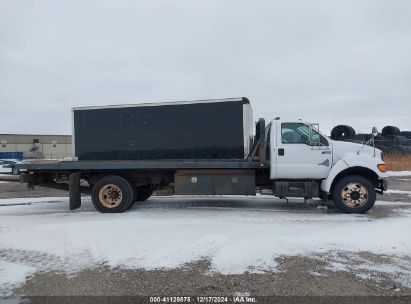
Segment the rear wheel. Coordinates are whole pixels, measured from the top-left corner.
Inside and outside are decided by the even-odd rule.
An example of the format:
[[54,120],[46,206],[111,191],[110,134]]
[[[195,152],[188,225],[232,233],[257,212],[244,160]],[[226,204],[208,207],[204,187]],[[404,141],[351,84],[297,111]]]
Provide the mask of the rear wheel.
[[135,201],[139,202],[146,201],[153,193],[153,189],[150,187],[138,187],[136,193],[136,199]]
[[332,194],[335,205],[340,209],[346,213],[363,213],[367,211],[372,208],[375,202],[376,198],[376,193],[375,188],[371,182],[367,179],[361,176],[351,175],[342,178],[337,182],[335,186]]
[[136,202],[142,202],[147,200],[153,193],[153,188],[150,186],[140,186],[134,188],[133,201],[133,203],[128,207],[131,208],[134,204]]
[[94,205],[97,210],[103,213],[118,213],[126,211],[129,208],[133,201],[133,190],[129,182],[125,179],[119,176],[111,175],[101,178],[93,187],[91,197]]
[[17,168],[13,167],[12,170],[12,174],[17,175],[21,174],[20,173],[20,170]]

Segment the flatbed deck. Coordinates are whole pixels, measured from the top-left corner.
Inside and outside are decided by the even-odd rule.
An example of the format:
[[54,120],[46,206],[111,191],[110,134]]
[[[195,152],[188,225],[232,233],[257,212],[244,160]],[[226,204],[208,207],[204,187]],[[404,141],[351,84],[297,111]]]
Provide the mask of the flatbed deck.
[[262,163],[258,161],[243,160],[236,160],[174,160],[126,161],[122,160],[116,161],[77,161],[35,162],[16,165],[20,169],[26,169],[30,171],[66,171],[89,170],[139,170],[162,169],[259,169],[268,167],[268,163]]

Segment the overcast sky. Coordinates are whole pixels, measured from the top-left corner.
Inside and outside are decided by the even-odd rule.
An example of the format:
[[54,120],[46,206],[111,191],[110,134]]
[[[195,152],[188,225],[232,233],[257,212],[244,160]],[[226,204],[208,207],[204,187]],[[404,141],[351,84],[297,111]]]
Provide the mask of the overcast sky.
[[34,1],[0,0],[0,133],[71,134],[71,106],[118,104],[247,96],[252,103],[255,120],[260,116],[270,120],[276,116],[301,119],[320,123],[320,128],[328,133],[335,124],[350,124],[358,131],[369,131],[374,124],[380,129],[387,124],[395,125],[404,130],[411,130],[411,0],[331,1],[241,1],[237,0],[201,1],[117,1],[78,1],[66,0]]

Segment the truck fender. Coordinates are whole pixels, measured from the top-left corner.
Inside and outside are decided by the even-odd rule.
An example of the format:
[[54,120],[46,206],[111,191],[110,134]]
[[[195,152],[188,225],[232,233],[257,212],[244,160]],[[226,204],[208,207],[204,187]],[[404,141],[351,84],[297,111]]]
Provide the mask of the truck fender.
[[332,168],[329,173],[326,179],[322,180],[321,185],[321,190],[328,193],[330,191],[331,187],[332,184],[336,176],[341,172],[349,167],[346,162],[342,159],[340,159]]
[[321,190],[328,193],[331,189],[331,187],[335,179],[340,173],[349,168],[363,169],[363,170],[368,172],[372,171],[379,178],[385,178],[386,174],[379,171],[377,165],[383,162],[382,161],[374,157],[369,156],[365,155],[348,155],[342,159],[337,162],[332,168],[327,178],[322,181],[321,186]]

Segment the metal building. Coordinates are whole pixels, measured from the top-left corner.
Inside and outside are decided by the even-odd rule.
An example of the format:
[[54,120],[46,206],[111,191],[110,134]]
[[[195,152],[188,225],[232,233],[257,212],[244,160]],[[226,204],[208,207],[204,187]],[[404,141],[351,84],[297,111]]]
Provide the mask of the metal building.
[[22,134],[0,134],[0,159],[63,159],[68,157],[72,157],[72,139],[71,135],[44,135]]

